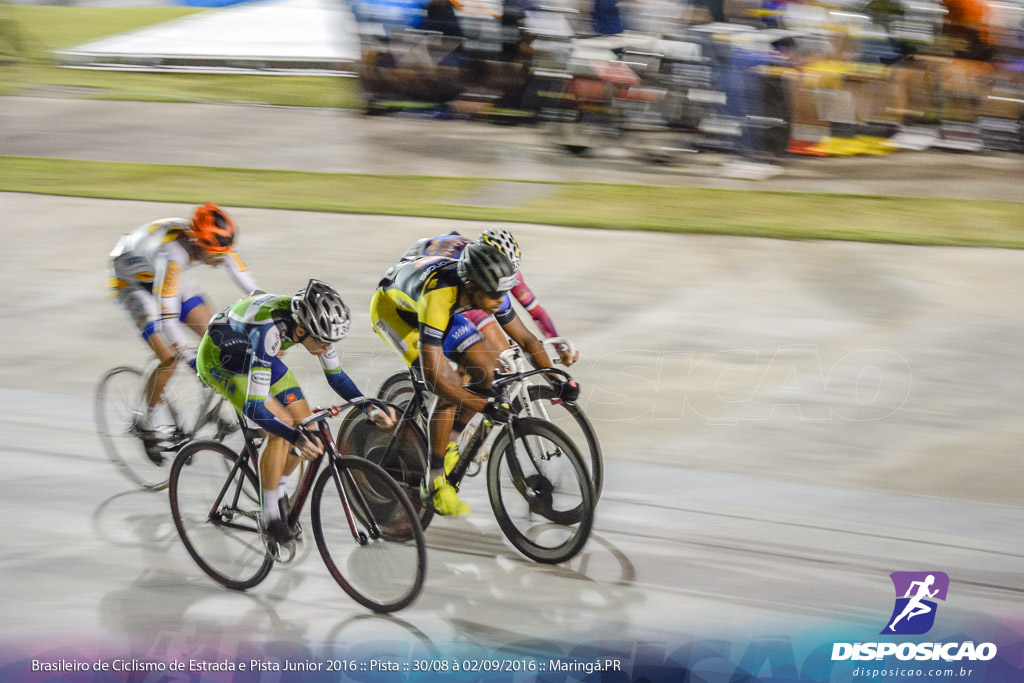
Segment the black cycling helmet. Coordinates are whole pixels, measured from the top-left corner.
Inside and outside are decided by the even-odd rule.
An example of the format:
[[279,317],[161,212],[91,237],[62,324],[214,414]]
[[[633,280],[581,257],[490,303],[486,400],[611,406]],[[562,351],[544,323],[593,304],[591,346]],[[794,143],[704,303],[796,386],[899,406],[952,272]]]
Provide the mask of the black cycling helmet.
[[351,322],[349,310],[335,289],[321,281],[313,279],[291,299],[291,310],[296,322],[304,327],[315,340],[324,343],[340,341],[348,332]]
[[506,293],[517,284],[516,269],[508,258],[499,248],[480,242],[474,242],[465,247],[458,261],[457,272],[460,279],[465,283],[474,285],[482,291],[490,293]]

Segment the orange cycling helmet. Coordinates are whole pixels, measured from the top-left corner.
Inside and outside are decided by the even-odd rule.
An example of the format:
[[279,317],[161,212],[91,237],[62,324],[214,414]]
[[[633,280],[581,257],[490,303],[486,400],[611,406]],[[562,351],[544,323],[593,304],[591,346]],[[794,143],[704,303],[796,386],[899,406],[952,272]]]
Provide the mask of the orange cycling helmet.
[[233,221],[224,210],[214,203],[206,203],[197,208],[192,219],[192,227],[188,234],[190,239],[208,253],[216,254],[230,252],[236,233],[236,227]]

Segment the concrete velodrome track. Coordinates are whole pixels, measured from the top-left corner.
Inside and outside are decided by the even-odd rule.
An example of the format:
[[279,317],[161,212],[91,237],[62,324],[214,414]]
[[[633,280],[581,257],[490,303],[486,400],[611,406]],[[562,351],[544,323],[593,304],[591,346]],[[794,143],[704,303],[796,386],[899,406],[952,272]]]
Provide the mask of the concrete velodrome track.
[[[0,272],[6,333],[0,379],[5,476],[0,481],[2,530],[0,643],[26,652],[66,646],[159,655],[173,641],[186,650],[195,638],[219,652],[236,653],[248,642],[310,648],[356,642],[495,648],[531,641],[523,650],[555,651],[598,640],[741,638],[834,629],[874,639],[892,610],[892,570],[938,570],[953,582],[942,614],[958,623],[1018,620],[1024,585],[1022,427],[1024,310],[1024,252],[623,233],[515,224],[528,281],[584,357],[574,371],[603,444],[608,473],[593,537],[582,555],[563,567],[536,566],[506,545],[490,511],[482,477],[463,489],[475,512],[466,520],[436,520],[427,532],[430,574],[419,602],[393,619],[370,617],[333,583],[308,539],[302,562],[274,570],[265,583],[245,594],[229,592],[206,578],[187,556],[171,523],[166,493],[134,491],[104,456],[93,423],[92,396],[107,367],[145,362],[147,352],[105,292],[106,255],[120,233],[149,220],[188,212],[184,205],[0,194],[5,240]],[[475,235],[480,223],[237,209],[241,252],[266,290],[291,293],[312,276],[335,283],[355,313],[354,332],[340,345],[345,369],[367,393],[399,365],[370,330],[367,308],[375,283],[410,241],[455,229]],[[312,359],[296,349],[287,357],[314,402],[332,397]],[[224,273],[197,268],[196,275],[218,308],[237,297]]]
[[[585,355],[576,372],[605,447],[609,474],[595,534],[583,556],[563,568],[534,566],[505,545],[488,508],[481,480],[466,488],[476,512],[466,521],[439,520],[429,529],[430,573],[423,597],[400,618],[429,639],[491,644],[532,638],[557,642],[691,632],[724,633],[739,623],[763,623],[768,632],[827,619],[870,628],[886,616],[891,589],[885,575],[898,568],[939,567],[955,578],[955,611],[1001,615],[1021,598],[1020,485],[1021,313],[1015,293],[1024,259],[1018,252],[912,248],[596,232],[516,225],[531,283]],[[133,491],[105,459],[94,430],[90,397],[106,367],[145,360],[144,350],[104,292],[105,253],[119,230],[157,216],[181,214],[182,206],[7,194],[0,201],[10,230],[3,265],[4,313],[11,326],[1,378],[7,475],[3,481],[5,642],[99,638],[144,652],[168,633],[190,632],[311,643],[329,640],[362,612],[332,583],[315,553],[245,595],[227,592],[206,579],[185,554],[170,523],[166,495]],[[354,332],[342,345],[345,366],[360,385],[371,389],[396,365],[368,327],[367,299],[383,268],[413,238],[457,227],[470,234],[480,226],[423,220],[239,210],[243,252],[267,290],[292,292],[311,274],[336,282],[356,313]],[[227,279],[209,271],[198,273],[216,303],[234,297]],[[314,400],[330,400],[326,385],[312,373],[304,383]],[[394,621],[367,620],[358,632],[398,629]],[[316,373],[310,360],[293,351],[288,362]]]

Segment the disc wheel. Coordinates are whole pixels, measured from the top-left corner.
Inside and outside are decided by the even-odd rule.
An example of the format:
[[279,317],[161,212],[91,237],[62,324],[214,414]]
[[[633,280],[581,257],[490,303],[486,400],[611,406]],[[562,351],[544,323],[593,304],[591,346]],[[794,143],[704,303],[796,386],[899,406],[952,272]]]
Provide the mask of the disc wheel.
[[495,442],[488,462],[487,483],[491,505],[502,531],[515,548],[535,561],[554,564],[567,561],[580,552],[589,538],[594,520],[593,493],[590,478],[574,445],[562,431],[545,421],[535,418],[520,418],[504,429]]
[[[558,402],[555,389],[545,384],[529,385],[528,390],[532,416],[547,420],[563,431],[570,438],[581,454],[594,488],[595,505],[600,496],[603,488],[603,458],[600,444],[592,425],[579,404]],[[513,408],[516,413],[522,415],[526,414],[526,408],[518,397],[513,403]]]
[[422,503],[420,497],[420,488],[425,476],[428,454],[426,437],[416,424],[405,423],[400,427],[400,431],[389,451],[388,447],[394,432],[380,429],[360,411],[351,411],[343,421],[339,428],[336,441],[340,452],[362,458],[380,467],[399,484],[412,503],[424,530],[430,523],[434,514],[433,508]]

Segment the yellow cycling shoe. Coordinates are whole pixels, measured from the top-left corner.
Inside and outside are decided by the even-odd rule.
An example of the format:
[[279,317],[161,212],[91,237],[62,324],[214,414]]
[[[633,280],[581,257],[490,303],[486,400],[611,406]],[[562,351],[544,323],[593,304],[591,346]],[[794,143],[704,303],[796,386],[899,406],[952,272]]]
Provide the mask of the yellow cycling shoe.
[[451,474],[460,457],[458,450],[457,443],[454,441],[450,441],[447,445],[444,461],[444,471],[446,475]]
[[459,499],[456,489],[447,481],[446,477],[442,475],[438,475],[433,482],[434,487],[433,502],[435,508],[438,513],[445,516],[454,516],[459,517],[469,515],[471,510],[470,506]]

